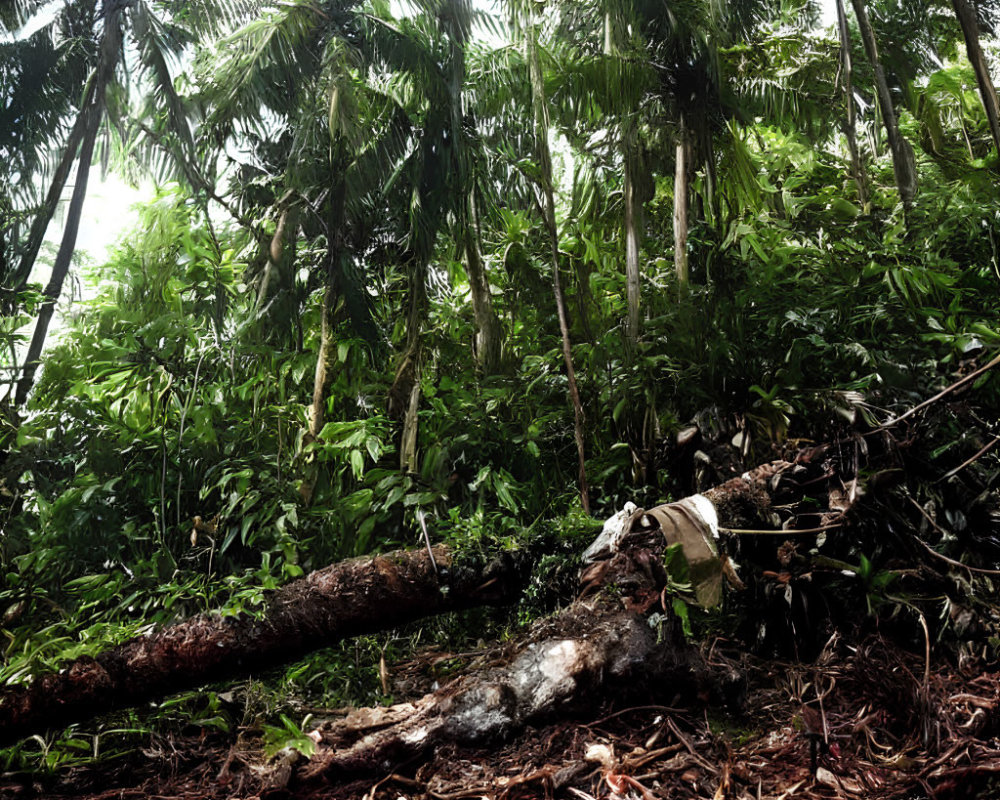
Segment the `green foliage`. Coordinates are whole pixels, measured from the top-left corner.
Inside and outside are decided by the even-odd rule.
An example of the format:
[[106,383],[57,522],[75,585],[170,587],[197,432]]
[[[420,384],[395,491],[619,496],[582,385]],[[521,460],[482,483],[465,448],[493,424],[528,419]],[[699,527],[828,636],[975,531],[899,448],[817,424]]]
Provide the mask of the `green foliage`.
[[283,750],[289,749],[294,750],[307,757],[313,756],[316,746],[316,742],[301,731],[301,727],[290,720],[285,714],[280,714],[281,726],[276,726],[265,724],[263,728],[264,732],[263,740],[264,752],[268,758],[273,758]]
[[[539,176],[527,69],[515,47],[481,48],[428,3],[395,20],[387,3],[323,5],[281,3],[217,42],[201,41],[193,72],[173,80],[164,57],[188,38],[148,17],[135,33],[160,46],[141,50],[145,79],[163,88],[133,121],[146,138],[131,145],[187,154],[186,185],[162,187],[110,258],[84,275],[85,300],[72,304],[27,409],[4,409],[0,607],[6,641],[0,679],[13,684],[178,617],[212,608],[225,615],[262,613],[268,590],[342,557],[422,544],[421,526],[465,555],[547,545],[516,618],[524,622],[572,595],[576,555],[600,527],[578,507],[576,445],[552,282],[554,240],[585,420],[584,445],[595,517],[609,516],[627,500],[649,506],[689,489],[671,452],[678,432],[696,421],[707,446],[720,446],[743,465],[769,460],[790,439],[834,435],[845,420],[873,424],[929,395],[967,361],[998,349],[996,159],[969,67],[957,60],[932,64],[896,50],[891,68],[904,132],[915,148],[921,190],[905,219],[871,101],[870,75],[855,41],[862,157],[867,165],[870,202],[860,203],[843,136],[835,40],[804,28],[800,3],[719,16],[695,1],[669,15],[596,3],[551,3],[542,39],[545,90],[551,98],[556,230],[548,230],[535,188]],[[333,702],[384,701],[374,664],[390,645],[368,638],[304,660],[283,674],[282,690]],[[13,369],[24,330],[43,300],[36,284],[9,283],[30,217],[21,198],[4,204],[0,349]],[[639,341],[625,336],[624,162],[641,164],[634,179],[642,207]],[[681,130],[690,137],[689,287],[680,292],[673,268],[674,163]],[[503,335],[500,364],[483,374],[468,257],[470,239],[483,255],[486,286]],[[45,56],[35,67],[63,82],[39,98],[10,95],[43,122],[64,115],[74,83],[51,64],[50,45],[20,43],[10,51]],[[61,741],[28,740],[9,761],[49,769],[86,757],[88,738],[72,728]],[[308,748],[298,727],[266,697],[246,713],[266,721],[267,749]],[[234,722],[225,705],[213,696],[161,708],[221,732]],[[869,610],[888,597],[892,575],[854,551]],[[685,563],[668,550],[672,609],[690,636]],[[399,468],[409,398],[416,398],[416,463]],[[957,55],[954,30],[938,21],[918,35]],[[16,131],[17,164],[34,169],[31,131]],[[961,449],[962,432],[944,422],[938,456]],[[974,388],[995,408],[1000,385],[987,375]],[[886,15],[885,30],[911,30],[919,21]],[[206,23],[209,4],[198,3],[182,21]],[[327,381],[313,384],[324,340]],[[324,424],[309,433],[314,393]],[[211,179],[217,166],[232,176],[231,188]],[[278,220],[292,218],[284,243],[277,241]],[[438,631],[479,625],[450,618]],[[91,63],[87,47],[64,63]],[[239,223],[221,225],[217,206]]]

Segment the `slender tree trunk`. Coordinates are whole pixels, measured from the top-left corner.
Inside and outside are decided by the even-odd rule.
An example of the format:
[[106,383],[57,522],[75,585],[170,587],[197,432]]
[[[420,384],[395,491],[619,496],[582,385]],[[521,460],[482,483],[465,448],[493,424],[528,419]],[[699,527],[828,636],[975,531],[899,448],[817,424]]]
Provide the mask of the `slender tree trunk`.
[[864,4],[864,0],[851,0],[855,12],[866,53],[874,73],[880,109],[886,131],[893,160],[895,181],[903,204],[904,217],[908,218],[917,189],[917,177],[914,154],[912,148],[899,129],[897,120],[883,67],[878,52],[875,37]]
[[420,469],[417,452],[422,351],[422,329],[427,313],[426,278],[426,262],[418,256],[411,266],[408,278],[409,288],[409,308],[407,314],[406,328],[407,340],[389,392],[387,405],[390,418],[404,421],[400,447],[400,469],[405,472],[416,472]]
[[[86,120],[80,126],[82,132],[79,165],[62,238],[53,267],[51,278],[44,291],[44,301],[41,305],[22,374],[15,391],[15,406],[23,406],[32,387],[56,302],[60,295],[74,254],[97,133],[103,114],[105,92],[117,64],[121,48],[121,21],[122,5],[113,4],[106,14],[97,68],[93,77],[94,89],[88,94],[80,113]],[[38,223],[42,236],[45,229]],[[55,187],[50,190],[50,199]]]
[[[627,310],[625,329],[627,346],[633,355],[638,347],[641,293],[639,255],[643,222],[642,203],[637,186],[638,172],[640,164],[636,125],[630,118],[622,126],[622,159],[623,163],[625,263]],[[604,55],[609,58],[619,56],[619,51],[614,20],[610,11],[606,11],[604,18]]]
[[687,250],[688,218],[688,194],[687,137],[683,115],[681,115],[677,142],[676,146],[673,219],[675,271],[679,289],[683,294],[689,282],[689,270]]
[[[706,216],[706,223],[717,231],[720,227],[719,210],[717,206],[717,175],[716,171],[714,147],[709,138],[709,152],[706,156],[704,163],[705,170]],[[706,275],[706,279],[710,276]]]
[[476,361],[486,375],[498,372],[502,346],[502,327],[493,306],[488,279],[480,251],[475,200],[475,181],[469,152],[465,145],[463,92],[465,79],[465,46],[470,32],[468,28],[472,14],[469,0],[450,0],[449,7],[451,17],[449,26],[451,69],[451,124],[452,144],[462,195],[457,216],[459,231],[457,238],[464,252],[476,329]]
[[868,208],[867,176],[858,146],[856,130],[856,113],[853,92],[853,75],[850,46],[851,44],[844,0],[837,0],[837,14],[840,39],[840,56],[846,111],[846,120],[844,128],[850,154],[852,175],[856,184],[859,203],[867,214]]
[[23,406],[33,385],[50,323],[73,257],[85,198],[96,136],[100,120],[100,107],[95,104],[84,112],[87,119],[86,131],[81,147],[76,180],[67,215],[65,227],[49,281],[43,292],[44,298],[39,310],[21,378],[18,382],[15,394],[15,406]]
[[1000,156],[1000,101],[991,79],[989,69],[979,42],[978,26],[974,10],[966,0],[951,0],[964,35],[968,58],[974,70],[983,106],[986,113],[994,143]]
[[578,480],[582,507],[586,513],[590,513],[589,489],[587,480],[584,441],[584,416],[573,364],[568,322],[564,296],[561,288],[558,243],[551,161],[548,142],[549,123],[540,58],[535,37],[534,19],[528,18],[525,33],[533,101],[535,142],[541,170],[542,210],[546,229],[549,237],[553,277],[553,286],[562,341],[562,346],[571,401],[574,409],[574,431],[578,457]]
[[[321,320],[320,339],[317,351],[313,391],[309,415],[308,432],[310,441],[317,439],[325,424],[328,389],[332,381],[335,352],[332,319],[339,281],[344,271],[343,261],[346,256],[344,236],[346,184],[341,176],[332,189],[328,213],[327,230],[328,242],[326,278],[321,306]],[[300,494],[307,505],[311,504],[319,474],[318,465],[314,462],[307,466],[306,474],[299,487]],[[342,154],[343,142],[336,144],[339,153],[334,159],[333,167],[342,175],[346,168]]]
[[[77,117],[67,139],[63,155],[56,169],[45,200],[39,212],[32,221],[24,252],[18,264],[16,290],[22,290],[28,282],[47,229],[65,187],[69,174],[85,136],[90,116],[82,111]],[[93,104],[94,98],[95,82],[91,81],[82,105],[82,109],[87,109]]]
[[487,375],[496,373],[500,365],[502,345],[501,327],[499,319],[493,306],[486,269],[481,256],[476,224],[475,204],[470,190],[466,207],[466,219],[464,223],[465,250],[473,312],[477,330],[476,339],[476,360],[483,372]]
[[321,331],[314,377],[314,384],[309,423],[309,434],[313,439],[317,438],[325,423],[325,414],[327,394],[332,377],[331,371],[334,345],[331,322],[332,310],[335,293],[332,273],[327,280],[321,305]]
[[283,281],[288,281],[295,259],[296,232],[298,224],[296,207],[286,206],[281,210],[276,228],[269,244],[267,261],[258,291],[257,310],[260,314],[266,313],[270,296],[275,286],[280,287]]
[[643,212],[642,205],[637,196],[636,173],[639,166],[633,143],[626,141],[624,155],[624,193],[625,215],[626,275],[627,312],[626,337],[629,346],[634,354],[638,347],[640,312],[640,279],[639,256]]
[[419,405],[421,394],[421,371],[418,363],[411,388],[405,416],[400,451],[400,469],[404,472],[415,473],[419,472],[418,443],[419,421]]

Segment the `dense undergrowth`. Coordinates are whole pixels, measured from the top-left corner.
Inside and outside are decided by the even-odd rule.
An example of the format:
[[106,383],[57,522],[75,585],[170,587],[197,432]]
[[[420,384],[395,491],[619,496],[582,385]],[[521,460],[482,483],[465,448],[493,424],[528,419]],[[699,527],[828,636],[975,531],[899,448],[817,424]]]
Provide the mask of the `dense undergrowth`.
[[[859,204],[840,136],[815,137],[779,120],[738,124],[734,113],[715,129],[724,177],[713,196],[704,168],[693,176],[689,285],[679,285],[671,262],[673,185],[659,175],[649,188],[641,261],[641,327],[636,345],[628,342],[622,240],[623,186],[616,152],[580,143],[584,122],[563,121],[557,243],[582,406],[591,515],[580,508],[573,423],[555,305],[546,226],[528,200],[537,166],[495,131],[481,134],[491,154],[481,200],[509,185],[508,201],[482,204],[481,245],[504,345],[496,369],[484,371],[461,248],[446,224],[463,218],[440,199],[449,191],[431,156],[401,165],[379,185],[420,187],[425,209],[399,191],[357,199],[341,221],[348,251],[330,307],[323,305],[332,236],[323,219],[303,221],[293,266],[273,296],[261,289],[279,199],[294,172],[320,163],[326,176],[345,166],[327,142],[295,141],[296,164],[272,142],[261,143],[263,169],[232,190],[234,201],[254,217],[254,232],[207,217],[205,196],[168,184],[142,209],[139,225],[85,279],[87,299],[72,304],[25,412],[4,430],[0,681],[16,683],[164,623],[200,612],[255,613],[269,589],[337,559],[421,543],[421,518],[434,539],[465,549],[546,547],[525,606],[489,623],[483,614],[345,643],[234,692],[194,693],[162,702],[154,714],[132,712],[8,749],[0,762],[5,769],[48,769],[126,749],[153,726],[177,723],[211,729],[262,723],[275,743],[295,735],[298,722],[280,716],[290,695],[311,706],[385,702],[378,666],[418,644],[497,638],[566,597],[575,559],[604,519],[630,500],[645,507],[702,489],[800,444],[844,441],[859,449],[870,431],[995,355],[1000,347],[1000,214],[997,203],[997,156],[962,70],[949,65],[908,86],[914,97],[902,125],[916,146],[920,191],[907,214],[898,202],[889,152],[872,153],[870,207]],[[857,458],[868,480],[902,471],[890,504],[872,507],[828,553],[851,571],[800,589],[815,607],[841,595],[844,621],[863,607],[869,620],[907,618],[909,629],[936,608],[938,641],[963,639],[958,619],[976,604],[975,577],[934,597],[909,598],[899,587],[911,557],[892,532],[919,525],[943,555],[991,568],[998,562],[996,452],[985,452],[958,482],[941,479],[995,438],[1000,379],[987,372],[970,390],[908,430],[913,441],[880,442]],[[400,469],[403,423],[389,402],[409,340],[414,275],[424,277],[416,468]],[[768,651],[798,640],[811,613],[755,587],[774,624],[735,622],[747,644]],[[308,423],[325,308],[333,334],[322,429],[312,437]],[[425,104],[406,107],[416,147],[442,123]],[[297,186],[304,210],[327,200],[326,188]],[[771,545],[746,545],[750,563],[773,561]],[[910,496],[935,523],[901,512]],[[553,55],[549,90],[567,91]],[[679,446],[678,433],[698,425],[696,445]],[[656,127],[642,122],[652,161]]]

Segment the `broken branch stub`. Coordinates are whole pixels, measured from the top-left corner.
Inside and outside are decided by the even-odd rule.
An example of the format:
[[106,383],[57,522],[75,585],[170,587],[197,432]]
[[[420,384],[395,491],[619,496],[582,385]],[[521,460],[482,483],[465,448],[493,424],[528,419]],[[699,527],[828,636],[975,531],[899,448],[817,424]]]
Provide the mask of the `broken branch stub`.
[[630,534],[646,534],[657,529],[662,534],[666,548],[678,546],[687,563],[689,577],[697,604],[707,608],[719,606],[722,598],[722,580],[724,575],[736,579],[727,557],[719,550],[720,528],[746,524],[767,519],[770,514],[770,491],[776,488],[780,475],[793,464],[783,461],[777,461],[759,467],[708,491],[646,510],[629,503],[606,522],[602,531],[583,555],[585,564],[609,558],[629,545]]

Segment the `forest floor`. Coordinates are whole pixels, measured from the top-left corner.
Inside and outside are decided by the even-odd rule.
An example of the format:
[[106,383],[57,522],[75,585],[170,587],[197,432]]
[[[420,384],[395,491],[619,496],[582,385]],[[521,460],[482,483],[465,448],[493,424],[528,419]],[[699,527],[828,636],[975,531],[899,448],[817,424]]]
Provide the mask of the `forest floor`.
[[[354,800],[577,798],[712,798],[952,798],[1000,796],[1000,670],[968,657],[955,664],[930,662],[923,641],[910,650],[873,635],[854,645],[834,636],[813,663],[793,663],[749,656],[721,639],[704,646],[704,656],[712,667],[736,670],[746,676],[746,707],[734,712],[710,707],[702,697],[674,697],[670,687],[648,686],[648,706],[609,702],[591,713],[530,728],[503,745],[479,748],[442,747],[418,763],[400,764],[384,775],[351,778],[321,776],[305,780],[305,759],[265,759],[260,731],[242,730],[234,739],[210,730],[155,735],[144,748],[123,759],[67,769],[48,777],[4,775],[0,780],[0,797],[104,800],[132,798],[322,798]],[[430,651],[392,671],[411,690],[419,691],[445,655]]]

